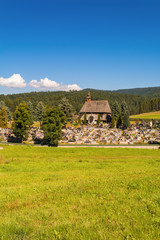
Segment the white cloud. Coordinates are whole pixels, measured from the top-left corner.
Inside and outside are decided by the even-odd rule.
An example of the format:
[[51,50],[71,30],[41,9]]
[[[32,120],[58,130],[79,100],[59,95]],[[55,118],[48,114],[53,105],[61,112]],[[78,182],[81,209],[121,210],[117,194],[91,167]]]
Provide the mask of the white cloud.
[[76,90],[78,91],[82,89],[76,84],[68,85],[63,85],[56,82],[52,80],[47,79],[49,78],[43,78],[45,79],[40,79],[40,81],[34,80],[33,80],[28,84],[32,87],[37,88],[50,90],[54,90],[59,91],[57,90],[64,91]]
[[25,81],[21,76],[20,74],[13,74],[10,78],[6,78],[0,77],[0,85],[3,86],[9,87],[12,88],[23,88],[27,85]]
[[[46,90],[61,91],[67,91],[76,90],[78,91],[82,89],[76,84],[66,85],[65,85],[57,83],[56,81],[50,80],[48,78],[40,79],[40,81],[34,80],[33,80],[29,82],[29,86],[35,88]],[[0,77],[0,85],[12,88],[22,88],[26,87],[27,83],[25,81],[21,76],[20,74],[13,74],[11,77],[7,78]]]
[[36,81],[38,80],[32,80],[29,84],[31,87],[38,88],[40,87],[38,82]]
[[67,85],[68,90],[75,90],[80,91],[81,89],[77,84],[73,84],[71,85]]
[[45,79],[40,79],[39,83],[37,80],[33,80],[28,84],[32,87],[39,88],[47,89],[51,88],[53,89],[59,87],[59,84],[57,82],[47,79],[49,78],[43,78]]

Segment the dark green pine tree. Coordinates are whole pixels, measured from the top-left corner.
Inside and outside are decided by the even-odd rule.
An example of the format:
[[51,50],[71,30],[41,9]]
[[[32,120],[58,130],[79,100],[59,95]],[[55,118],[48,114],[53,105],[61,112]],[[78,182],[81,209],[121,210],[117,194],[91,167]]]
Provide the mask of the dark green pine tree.
[[3,128],[7,128],[7,112],[5,107],[3,106],[0,111],[0,127]]
[[84,122],[83,122],[85,126],[87,123],[87,118],[86,113],[85,111],[84,118]]
[[129,116],[129,112],[127,104],[124,100],[121,105],[121,111],[122,119],[124,119],[124,116],[127,115]]
[[66,116],[65,115],[59,108],[54,107],[46,110],[43,115],[42,124],[41,129],[43,129],[45,134],[44,137],[45,144],[49,145],[50,146],[57,146],[60,139],[62,126],[64,125]]
[[27,104],[28,105],[31,116],[32,122],[34,121],[35,117],[35,113],[32,102],[30,101],[28,101]]
[[79,124],[81,124],[81,116],[79,112],[78,123]]
[[115,121],[114,114],[112,114],[111,127],[112,128],[116,127],[115,126]]
[[122,118],[120,113],[117,117],[116,122],[116,126],[117,128],[121,128],[122,124]]
[[5,106],[7,113],[7,117],[8,121],[11,121],[12,120],[12,116],[10,111],[8,107],[6,106]]
[[100,118],[100,114],[98,114],[98,118],[97,123],[99,125],[101,121]]
[[121,113],[121,109],[117,101],[116,100],[112,107],[112,113],[114,114],[115,120],[120,113]]
[[123,124],[123,128],[126,129],[130,126],[130,123],[129,116],[127,115],[124,116]]
[[9,108],[5,105],[4,101],[0,101],[0,109],[1,111],[2,107],[5,107],[7,114],[7,120],[10,121],[12,119],[11,114]]
[[39,121],[40,123],[41,126],[41,120],[42,122],[43,115],[45,108],[43,104],[44,103],[40,101],[37,105],[35,111],[35,121]]
[[160,110],[160,98],[158,98],[158,110]]
[[4,101],[0,101],[0,111],[4,105],[5,107],[5,105]]
[[14,114],[14,121],[12,126],[13,130],[13,132],[17,138],[19,138],[21,142],[22,142],[28,138],[28,128],[31,124],[31,120],[30,113],[28,105],[24,102],[22,103],[20,103],[17,107]]
[[72,105],[71,105],[66,97],[64,97],[60,102],[58,106],[64,113],[66,116],[67,123],[68,122],[72,122],[73,118],[74,110]]

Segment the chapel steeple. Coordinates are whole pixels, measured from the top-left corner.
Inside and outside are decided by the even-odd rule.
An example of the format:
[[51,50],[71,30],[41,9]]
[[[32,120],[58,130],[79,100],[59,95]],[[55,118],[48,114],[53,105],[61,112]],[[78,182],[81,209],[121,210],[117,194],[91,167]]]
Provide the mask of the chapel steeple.
[[87,102],[91,102],[91,98],[90,93],[89,91],[87,97]]

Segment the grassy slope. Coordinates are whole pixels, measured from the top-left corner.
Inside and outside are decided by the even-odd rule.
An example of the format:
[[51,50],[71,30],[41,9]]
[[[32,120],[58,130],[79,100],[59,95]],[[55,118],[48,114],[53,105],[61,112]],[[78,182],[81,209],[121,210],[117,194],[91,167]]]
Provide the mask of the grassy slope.
[[160,196],[159,192],[160,180],[160,150],[124,149],[114,149],[79,148],[71,149],[49,148],[43,148],[28,146],[6,146],[0,152],[0,239],[88,239],[139,239],[159,239],[159,230],[160,218],[157,217],[160,212]]
[[146,113],[135,115],[131,115],[130,118],[145,119],[160,119],[160,111],[156,111],[158,112],[152,112]]

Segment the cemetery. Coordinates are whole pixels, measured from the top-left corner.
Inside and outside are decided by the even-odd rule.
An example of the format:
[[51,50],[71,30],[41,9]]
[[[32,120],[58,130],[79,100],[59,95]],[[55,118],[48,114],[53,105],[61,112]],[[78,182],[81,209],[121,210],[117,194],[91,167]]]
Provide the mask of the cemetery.
[[[133,124],[127,129],[110,128],[110,125],[106,123],[101,123],[99,126],[91,124],[85,125],[67,125],[62,129],[61,138],[58,144],[90,144],[94,145],[101,144],[141,144],[160,143],[160,121],[143,121],[139,124],[138,122]],[[37,143],[41,143],[44,137],[44,132],[38,127],[31,127],[28,131],[28,138],[26,142],[32,144]],[[12,129],[8,128],[0,128],[0,140],[3,142],[16,142],[16,139],[12,131]]]

